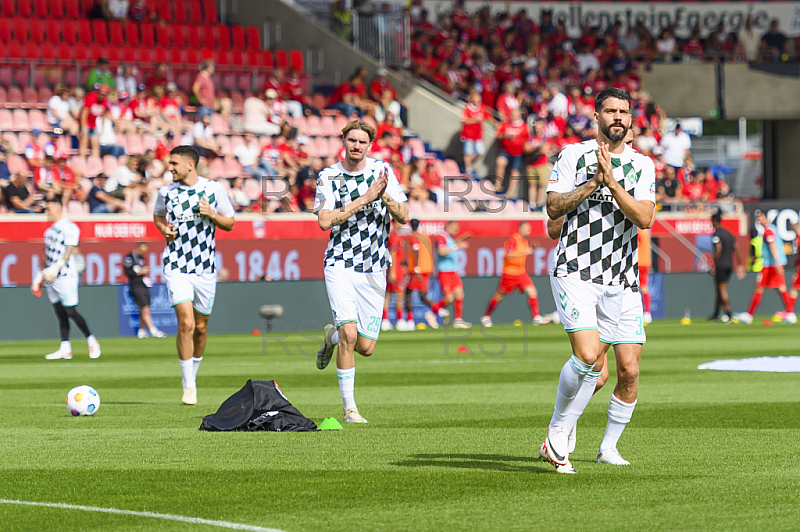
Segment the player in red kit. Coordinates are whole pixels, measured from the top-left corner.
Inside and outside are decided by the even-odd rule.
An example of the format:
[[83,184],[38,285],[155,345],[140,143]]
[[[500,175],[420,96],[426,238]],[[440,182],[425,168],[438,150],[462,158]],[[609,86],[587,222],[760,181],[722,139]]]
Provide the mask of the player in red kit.
[[387,271],[386,289],[381,328],[383,330],[389,330],[393,328],[389,318],[389,309],[392,295],[395,296],[396,323],[394,328],[399,331],[409,331],[414,329],[414,323],[413,318],[407,321],[402,318],[406,292],[409,281],[409,268],[408,264],[409,254],[409,237],[403,226],[395,223],[394,228],[389,236],[387,245],[392,257],[392,262]]

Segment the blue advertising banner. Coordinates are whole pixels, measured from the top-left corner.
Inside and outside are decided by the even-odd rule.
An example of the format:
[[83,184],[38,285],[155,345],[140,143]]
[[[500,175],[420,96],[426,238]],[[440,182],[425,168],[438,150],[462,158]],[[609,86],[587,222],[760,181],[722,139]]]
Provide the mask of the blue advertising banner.
[[652,271],[649,275],[649,288],[651,299],[651,314],[654,319],[659,318],[663,318],[665,315],[665,305],[663,285],[664,285],[663,273],[653,273]]
[[[174,310],[170,307],[167,287],[163,284],[157,284],[150,288],[151,298],[150,310],[154,325],[160,330],[172,336],[177,333],[177,321]],[[118,285],[118,302],[119,332],[120,336],[136,336],[139,328],[139,310],[130,295],[128,285]]]

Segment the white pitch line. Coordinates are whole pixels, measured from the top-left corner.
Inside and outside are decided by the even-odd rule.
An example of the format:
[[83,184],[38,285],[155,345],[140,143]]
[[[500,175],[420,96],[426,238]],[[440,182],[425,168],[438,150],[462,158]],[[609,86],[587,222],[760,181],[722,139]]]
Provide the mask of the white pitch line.
[[201,524],[236,530],[242,530],[254,532],[285,532],[278,529],[262,527],[237,523],[167,514],[139,511],[124,510],[112,508],[104,508],[58,503],[52,503],[16,500],[4,499],[0,499],[0,504],[10,504],[84,511],[145,517],[175,521],[196,524]]

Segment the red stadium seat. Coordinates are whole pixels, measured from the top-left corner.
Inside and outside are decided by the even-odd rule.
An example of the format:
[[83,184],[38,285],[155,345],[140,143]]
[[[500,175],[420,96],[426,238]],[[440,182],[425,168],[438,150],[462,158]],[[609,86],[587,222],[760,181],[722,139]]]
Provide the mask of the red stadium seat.
[[185,51],[185,63],[189,69],[194,69],[200,64],[201,60],[199,50],[190,48]]
[[31,40],[37,43],[42,43],[45,39],[45,26],[42,20],[34,18],[30,20],[29,25],[29,35]]
[[157,147],[157,141],[154,135],[147,133],[142,133],[142,139],[143,149],[146,151],[150,149],[155,151]]
[[144,150],[141,136],[138,134],[127,134],[127,147],[129,151],[129,154],[138,155],[144,153]]
[[290,64],[292,70],[296,70],[301,72],[304,71],[304,55],[303,51],[299,50],[290,50]]
[[123,27],[121,22],[117,21],[110,21],[108,24],[109,44],[113,46],[119,46],[126,44],[133,46],[138,45],[138,33],[136,36],[136,44],[129,41],[127,43],[123,33]]
[[2,12],[3,16],[8,17],[13,16],[17,13],[16,9],[15,0],[2,0]]
[[31,0],[17,0],[17,13],[24,17],[31,17],[33,14],[33,5]]
[[335,136],[337,133],[334,120],[332,116],[323,116],[320,121],[321,129],[321,134],[324,136]]
[[88,16],[88,14],[95,4],[95,0],[80,0],[80,16],[83,17]]
[[[216,28],[212,26],[204,26],[202,29],[203,46],[207,48],[216,48]],[[227,49],[225,48],[220,46],[221,49]]]
[[183,69],[186,60],[185,58],[184,50],[176,48],[172,48],[168,50],[168,62],[175,68]]
[[274,65],[272,52],[268,50],[262,50],[258,52],[259,59],[258,64],[263,68],[271,71]]
[[19,42],[15,41],[12,41],[6,44],[6,57],[10,62],[14,62],[19,63],[22,59],[22,48]]
[[288,56],[288,52],[285,50],[275,50],[275,67],[283,70],[287,70],[289,65]]
[[202,39],[200,34],[200,30],[198,26],[187,26],[187,40],[189,48],[199,48],[204,45],[202,45]]
[[[142,46],[151,47],[156,47],[155,34],[155,29],[153,23],[145,23],[140,25],[136,23],[128,23],[133,24],[133,28],[141,32],[141,37],[140,41]],[[166,42],[163,47],[165,50],[168,45]],[[130,37],[128,37],[129,44],[134,45],[130,41]],[[132,32],[129,28],[129,34]]]
[[243,69],[245,65],[245,57],[243,52],[239,50],[233,50],[230,52],[231,56],[231,66],[235,67],[238,71],[239,70]]
[[29,26],[29,22],[27,19],[17,18],[13,19],[14,39],[20,43],[20,44],[28,40]]
[[158,47],[153,49],[154,53],[153,59],[155,63],[168,63],[169,61],[167,49]]
[[167,48],[173,46],[171,35],[172,32],[171,27],[161,25],[157,25],[155,28],[157,42],[159,46]]
[[63,64],[71,64],[73,57],[73,49],[71,46],[62,43],[57,45],[56,50],[56,59],[58,63]]
[[40,55],[40,49],[38,44],[30,41],[24,44],[23,49],[23,58],[27,61],[38,62]]
[[103,166],[103,170],[106,175],[110,175],[114,173],[118,167],[119,163],[116,156],[111,155],[106,155],[102,157]]
[[184,24],[188,22],[188,15],[186,5],[186,0],[180,0],[173,2],[174,15],[174,19],[176,23]]
[[61,26],[62,42],[73,45],[79,42],[78,35],[78,25],[76,21],[67,20],[61,22]]
[[94,44],[100,45],[104,45],[108,44],[108,30],[107,25],[105,20],[91,20],[92,32],[94,40]]
[[[50,14],[48,6],[49,4],[49,0],[34,0],[33,10],[36,16],[39,20],[46,19]],[[53,14],[54,17],[59,15]]]
[[204,23],[204,17],[202,9],[199,0],[188,0],[188,20],[193,23]]
[[227,72],[217,74],[219,77],[219,86],[221,89],[230,93],[236,90],[236,78],[235,74]]
[[45,21],[45,32],[46,40],[54,45],[61,42],[61,26],[59,21],[55,19]]
[[234,47],[238,49],[245,50],[247,49],[247,45],[246,47],[244,29],[242,26],[231,26],[231,35]]
[[81,15],[80,10],[79,0],[64,0],[64,11],[66,18],[74,20],[80,18]]
[[185,48],[186,44],[184,26],[180,25],[170,25],[170,39],[173,46],[179,48]]
[[46,86],[39,86],[37,93],[37,103],[42,104],[45,108],[53,94],[52,90]]
[[74,46],[73,51],[74,49],[74,60],[77,62],[84,62],[82,63],[88,62],[89,58],[89,50],[87,46],[80,44]]
[[[38,129],[42,131],[49,128],[44,114],[41,110],[37,109],[30,109],[28,114],[30,126],[33,129]],[[35,89],[30,87],[26,87],[26,91],[31,90],[33,93],[33,97],[36,101],[38,98]],[[30,95],[26,97],[27,92],[23,92],[23,98],[27,99]]]
[[95,176],[103,172],[103,163],[101,157],[91,155],[87,157],[86,167],[86,171],[88,176]]
[[[120,42],[117,45],[125,44],[131,46],[139,46],[140,44],[139,24],[137,22],[129,21],[124,23],[123,27],[124,31],[124,36]],[[112,43],[114,43],[114,34],[110,35]],[[112,30],[111,26],[109,26],[110,33]]]
[[28,118],[28,114],[26,110],[22,109],[14,109],[12,112],[13,126],[13,130],[18,131],[28,131],[31,129],[30,124]]
[[231,56],[230,51],[222,49],[213,50],[213,58],[216,66],[224,68],[222,70],[228,70],[227,68],[231,63]]
[[95,44],[88,47],[90,59],[93,62],[95,62],[102,57],[106,57],[106,50],[105,46],[102,46],[98,44]]
[[[171,8],[171,5],[169,1],[158,1],[156,4],[156,12],[159,17],[168,22],[172,21],[173,19]],[[178,21],[179,23],[183,23],[183,21]]]
[[261,35],[258,26],[247,26],[246,29],[247,44],[249,48],[258,50],[262,50],[261,41]]
[[121,48],[113,46],[105,50],[106,57],[111,65],[118,65],[122,63],[121,52]]
[[139,48],[139,64],[146,66],[152,66],[155,62],[155,50],[151,48]]
[[[92,30],[92,26],[88,20],[79,20],[77,23],[78,41],[79,43],[88,45],[93,43]],[[104,25],[106,21],[97,21]]]
[[220,48],[229,49],[231,48],[231,44],[230,31],[228,26],[222,25],[214,26],[214,32],[216,36],[216,39]]
[[[2,109],[0,112],[0,129],[5,130],[2,134],[2,139],[9,144],[12,152],[15,153],[19,153],[20,151],[18,139],[16,134],[11,132],[12,127],[12,121],[11,112],[7,109]],[[9,170],[13,173],[15,171],[11,169],[10,159],[8,162],[9,166]]]
[[0,43],[6,43],[12,40],[12,28],[11,19],[0,17]]
[[212,60],[214,59],[215,55],[215,54],[214,50],[206,48],[201,48],[199,54],[200,52],[200,57],[201,61]]
[[203,4],[204,20],[208,23],[218,23],[218,17],[217,6],[215,0],[203,0]]
[[46,3],[49,3],[50,15],[54,19],[61,19],[64,15],[64,0],[46,0]]
[[56,64],[56,51],[54,45],[49,42],[45,42],[40,45],[41,60],[44,64],[51,65]]
[[128,46],[122,48],[121,58],[122,62],[129,65],[133,65],[137,63],[139,58],[137,51],[139,49],[132,47]]

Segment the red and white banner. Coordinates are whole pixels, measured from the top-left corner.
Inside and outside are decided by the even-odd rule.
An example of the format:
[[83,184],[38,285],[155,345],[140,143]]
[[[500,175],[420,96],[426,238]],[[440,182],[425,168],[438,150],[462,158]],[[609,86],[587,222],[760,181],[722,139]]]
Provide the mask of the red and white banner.
[[[238,219],[232,232],[217,231],[217,265],[225,280],[244,282],[257,280],[265,275],[276,280],[321,279],[323,272],[323,256],[329,234],[320,230],[314,216],[292,216],[280,220]],[[84,217],[76,221],[81,230],[80,250],[86,260],[84,283],[92,285],[127,283],[122,268],[122,258],[140,241],[148,242],[150,249],[149,262],[154,282],[162,282],[160,254],[164,246],[163,238],[149,219],[121,216],[116,219]],[[41,216],[9,217],[0,218],[0,287],[28,285],[43,263],[43,233],[49,225]],[[516,230],[519,220],[476,215],[475,219],[461,220],[460,232],[471,232],[470,246],[458,258],[462,275],[484,277],[501,275],[504,242]],[[660,216],[651,233],[670,260],[671,271],[696,271],[696,256],[686,245],[687,240],[693,245],[697,236],[709,236],[714,230],[707,218],[666,217]],[[532,225],[531,244],[535,247],[533,255],[528,259],[527,270],[533,275],[546,275],[550,256],[555,246],[546,234],[546,219],[543,214],[529,220]],[[420,230],[429,235],[442,234],[447,219],[421,220]],[[739,218],[724,219],[724,226],[735,235],[745,234]],[[747,250],[745,238],[740,245]]]

